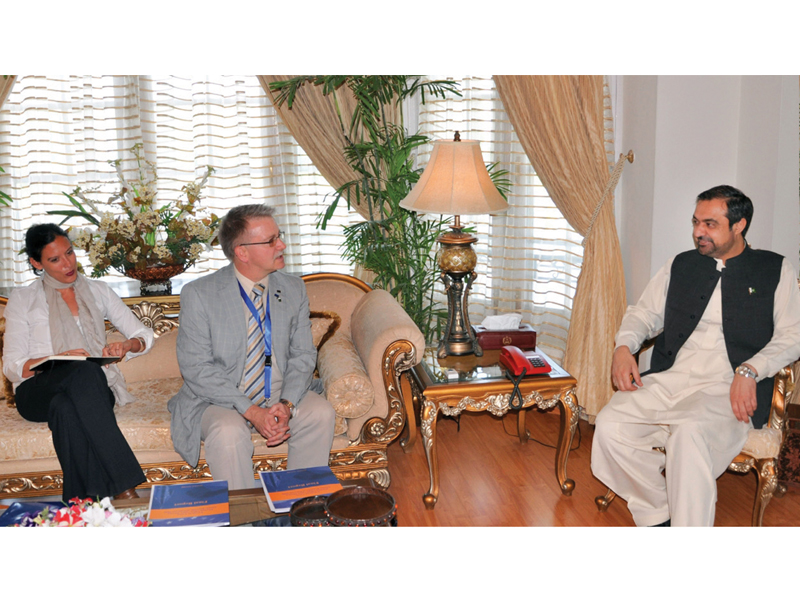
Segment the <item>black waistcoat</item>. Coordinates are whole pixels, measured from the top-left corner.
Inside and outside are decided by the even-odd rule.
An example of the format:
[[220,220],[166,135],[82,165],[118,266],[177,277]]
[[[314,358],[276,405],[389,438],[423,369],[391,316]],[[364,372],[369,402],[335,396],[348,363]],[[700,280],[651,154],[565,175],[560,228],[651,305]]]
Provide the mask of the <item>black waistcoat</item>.
[[[779,282],[783,257],[775,253],[747,248],[739,255],[727,260],[722,272],[716,270],[716,260],[693,250],[676,256],[672,265],[664,318],[664,330],[656,339],[649,373],[663,372],[672,366],[679,350],[692,333],[706,308],[717,282],[721,278],[723,333],[732,370],[760,351],[772,338],[774,325],[773,318],[774,293]],[[767,421],[771,404],[774,378],[766,378],[757,384],[757,408],[752,418],[754,427],[759,428]]]

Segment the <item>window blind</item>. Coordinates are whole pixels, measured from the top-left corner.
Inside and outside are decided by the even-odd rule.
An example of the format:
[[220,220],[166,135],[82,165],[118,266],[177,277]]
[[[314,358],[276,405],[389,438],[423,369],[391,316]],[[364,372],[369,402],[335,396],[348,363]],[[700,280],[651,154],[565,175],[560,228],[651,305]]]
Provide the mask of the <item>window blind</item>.
[[[454,131],[459,131],[462,139],[480,140],[485,163],[499,163],[499,168],[507,170],[512,185],[508,200],[510,208],[504,215],[492,216],[486,215],[462,217],[462,225],[475,227],[479,241],[474,246],[478,256],[477,277],[470,293],[469,310],[473,325],[478,324],[488,315],[517,312],[537,330],[537,343],[554,359],[560,362],[564,353],[572,306],[583,257],[582,237],[570,226],[553,203],[530,163],[510,123],[491,77],[471,77],[453,78],[460,83],[461,96],[430,100],[418,110],[420,130],[433,139],[453,139]],[[432,145],[419,155],[420,164],[426,164]],[[445,305],[446,301],[442,293],[438,299]]]
[[[7,172],[0,181],[14,200],[13,206],[0,212],[1,286],[25,284],[34,278],[19,250],[24,244],[24,233],[32,223],[60,221],[60,217],[47,215],[47,210],[73,208],[62,192],[71,192],[76,186],[99,192],[95,196],[105,201],[118,186],[114,170],[107,161],[122,158],[125,176],[134,176],[137,166],[129,148],[141,141],[147,159],[155,163],[158,170],[158,199],[162,203],[179,198],[181,187],[204,173],[206,164],[216,169],[207,184],[201,205],[220,215],[234,205],[253,202],[273,205],[288,246],[285,256],[288,271],[296,274],[321,270],[348,273],[353,269],[339,257],[343,226],[361,219],[342,205],[326,231],[317,231],[315,221],[332,190],[282,123],[255,76],[207,76],[196,78],[169,76],[20,76],[0,112],[0,164]],[[228,264],[220,249],[215,249],[189,271],[200,274]],[[85,226],[79,219],[66,223]],[[87,268],[89,259],[79,257]]]

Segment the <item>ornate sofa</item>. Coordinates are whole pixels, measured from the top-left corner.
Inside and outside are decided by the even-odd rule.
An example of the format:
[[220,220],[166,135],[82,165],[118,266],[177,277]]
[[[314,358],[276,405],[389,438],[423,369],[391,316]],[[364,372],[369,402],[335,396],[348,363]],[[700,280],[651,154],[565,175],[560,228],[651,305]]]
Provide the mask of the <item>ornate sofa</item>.
[[[406,420],[403,404],[400,374],[418,363],[424,349],[424,339],[418,328],[391,295],[350,276],[322,273],[304,276],[308,291],[315,341],[319,347],[317,371],[325,386],[326,395],[337,413],[336,433],[329,463],[340,480],[370,478],[378,487],[387,488],[391,482],[386,448],[403,430]],[[175,351],[180,305],[178,296],[163,296],[144,301],[138,299],[126,300],[140,320],[153,328],[157,337],[153,349],[147,355],[121,364],[130,390],[139,400],[116,410],[118,423],[138,459],[147,478],[144,488],[156,483],[175,483],[211,477],[203,453],[196,469],[187,465],[173,449],[170,434],[170,416],[165,404],[182,384]],[[60,495],[62,476],[47,423],[30,423],[21,418],[13,404],[12,388],[3,377],[0,405],[0,498]],[[269,449],[258,434],[254,434],[255,452],[253,459],[254,470],[280,470],[286,467],[286,444]],[[0,350],[5,320],[0,319]],[[120,335],[110,330],[108,336]]]

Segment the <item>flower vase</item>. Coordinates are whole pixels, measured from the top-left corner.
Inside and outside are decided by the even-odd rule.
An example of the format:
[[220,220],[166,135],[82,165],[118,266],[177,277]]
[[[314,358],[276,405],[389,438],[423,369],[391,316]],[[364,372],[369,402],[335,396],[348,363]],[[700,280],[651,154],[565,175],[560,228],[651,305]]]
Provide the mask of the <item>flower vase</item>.
[[176,276],[185,271],[185,265],[166,265],[164,266],[149,266],[144,269],[125,269],[124,274],[128,277],[140,281],[140,296],[163,296],[172,294],[171,278]]

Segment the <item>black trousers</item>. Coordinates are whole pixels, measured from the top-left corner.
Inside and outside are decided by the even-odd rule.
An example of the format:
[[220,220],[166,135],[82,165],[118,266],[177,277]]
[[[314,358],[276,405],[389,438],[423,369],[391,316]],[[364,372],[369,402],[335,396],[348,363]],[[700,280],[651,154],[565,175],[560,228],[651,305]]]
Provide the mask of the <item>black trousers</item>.
[[63,472],[63,499],[112,496],[145,482],[143,471],[117,424],[113,409],[115,400],[101,366],[91,362],[78,361],[55,366],[51,369],[37,374],[19,385],[15,393],[18,412],[28,421],[47,422],[52,433],[54,446]]

